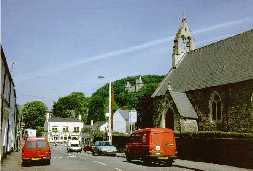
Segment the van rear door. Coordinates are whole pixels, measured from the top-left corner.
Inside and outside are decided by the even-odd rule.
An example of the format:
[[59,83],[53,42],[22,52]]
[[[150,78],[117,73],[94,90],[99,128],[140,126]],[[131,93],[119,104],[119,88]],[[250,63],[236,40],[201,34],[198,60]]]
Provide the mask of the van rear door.
[[153,132],[151,135],[153,149],[157,152],[160,152],[161,156],[175,156],[176,152],[176,145],[174,135],[175,134],[171,131],[165,132]]

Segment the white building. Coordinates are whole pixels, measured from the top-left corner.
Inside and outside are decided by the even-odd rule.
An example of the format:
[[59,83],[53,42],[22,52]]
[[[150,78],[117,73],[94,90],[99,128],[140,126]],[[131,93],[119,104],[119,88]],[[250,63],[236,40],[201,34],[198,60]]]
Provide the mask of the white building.
[[49,143],[50,142],[62,143],[66,142],[71,139],[74,140],[74,139],[77,140],[81,141],[81,131],[84,125],[82,121],[81,122],[81,117],[80,115],[78,119],[76,118],[68,118],[50,117],[50,116],[48,113],[47,116],[44,126],[44,129],[47,133]]
[[137,120],[137,114],[136,110],[126,110],[118,109],[113,115],[113,130],[114,132],[129,133],[135,129],[135,124]]
[[0,89],[0,110],[1,108],[0,115],[1,120],[0,123],[0,156],[1,160],[8,153],[18,148],[20,142],[19,140],[20,134],[18,129],[20,129],[19,124],[18,126],[19,122],[18,111],[16,101],[16,91],[13,79],[12,78],[3,49],[1,48],[0,69],[1,72],[0,77],[1,82]]

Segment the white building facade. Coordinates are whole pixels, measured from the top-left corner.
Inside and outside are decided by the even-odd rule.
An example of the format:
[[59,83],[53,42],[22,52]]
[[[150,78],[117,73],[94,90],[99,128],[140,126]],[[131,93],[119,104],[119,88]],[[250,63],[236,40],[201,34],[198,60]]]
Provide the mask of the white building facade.
[[11,75],[2,47],[1,48],[0,69],[1,72],[0,77],[1,75],[0,96],[0,110],[1,108],[0,115],[1,120],[0,125],[0,158],[2,159],[5,155],[6,154],[18,148],[20,141],[17,139],[20,137],[18,124],[19,124],[18,112],[16,100],[16,92],[14,82]]
[[61,143],[65,143],[69,141],[67,140],[77,140],[81,141],[81,131],[84,125],[82,121],[81,122],[81,118],[79,115],[79,119],[75,118],[69,118],[49,117],[49,113],[45,122],[44,129],[47,133],[48,141],[50,142]]
[[127,133],[131,133],[135,128],[135,124],[137,120],[137,114],[136,110],[126,110],[118,109],[113,115],[113,131],[116,132]]

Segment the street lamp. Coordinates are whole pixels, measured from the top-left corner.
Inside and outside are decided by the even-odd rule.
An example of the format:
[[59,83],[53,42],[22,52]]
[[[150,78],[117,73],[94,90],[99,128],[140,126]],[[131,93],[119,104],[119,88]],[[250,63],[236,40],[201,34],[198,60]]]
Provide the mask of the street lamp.
[[[108,109],[109,109],[108,114],[108,139],[111,144],[112,142],[112,136],[111,121],[111,117],[112,113],[111,110],[111,102],[112,104],[111,99],[111,84],[112,84],[110,80],[109,83],[109,102],[108,106],[109,104]],[[98,79],[100,79],[104,78],[104,76],[98,76]]]

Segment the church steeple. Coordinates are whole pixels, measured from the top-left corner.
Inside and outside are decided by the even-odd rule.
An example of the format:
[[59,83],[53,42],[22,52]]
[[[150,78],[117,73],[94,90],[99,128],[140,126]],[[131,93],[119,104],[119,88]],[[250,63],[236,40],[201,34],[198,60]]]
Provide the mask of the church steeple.
[[183,58],[184,55],[188,52],[195,49],[195,44],[191,33],[185,17],[183,17],[181,21],[179,29],[174,40],[173,52],[172,57],[172,67],[175,68],[180,62]]

